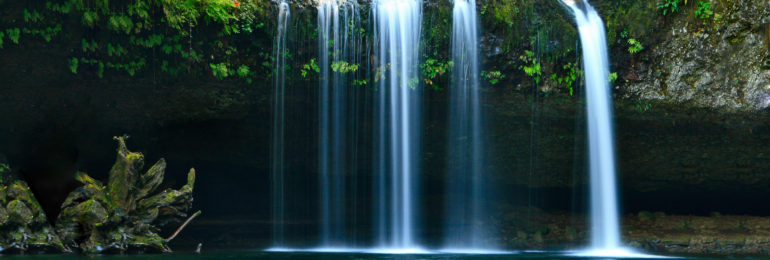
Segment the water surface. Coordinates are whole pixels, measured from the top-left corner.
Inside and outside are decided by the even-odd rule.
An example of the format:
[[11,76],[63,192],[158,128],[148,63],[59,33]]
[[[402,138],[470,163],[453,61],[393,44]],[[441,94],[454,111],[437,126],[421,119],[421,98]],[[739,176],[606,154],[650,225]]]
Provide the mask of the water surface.
[[[139,255],[101,255],[90,257],[84,257],[76,254],[66,255],[37,255],[15,256],[4,256],[1,258],[14,259],[58,259],[64,260],[89,258],[94,259],[144,259],[148,260],[161,259],[165,260],[188,259],[295,259],[299,260],[310,259],[411,259],[417,260],[424,259],[479,259],[477,260],[509,259],[591,259],[564,255],[559,253],[547,252],[529,252],[505,254],[484,254],[480,255],[462,254],[434,254],[396,255],[380,254],[358,253],[325,253],[303,252],[275,252],[247,251],[209,251],[199,254],[185,253],[163,254]],[[695,260],[708,259],[721,259],[717,258],[694,257],[687,256],[674,258],[677,259],[691,259]],[[743,257],[738,259],[763,259],[761,258]],[[737,259],[734,257],[729,257],[729,259]],[[613,259],[611,258],[600,258],[603,259]],[[635,259],[633,258],[622,258],[625,259]]]

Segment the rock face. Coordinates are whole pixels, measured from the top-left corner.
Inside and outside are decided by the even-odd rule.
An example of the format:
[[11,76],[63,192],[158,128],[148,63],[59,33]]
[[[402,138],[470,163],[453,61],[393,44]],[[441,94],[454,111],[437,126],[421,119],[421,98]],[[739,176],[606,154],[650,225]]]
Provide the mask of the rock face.
[[672,26],[661,28],[661,33],[665,33],[662,43],[652,46],[651,51],[647,52],[647,61],[632,64],[632,69],[638,68],[635,74],[639,76],[639,81],[623,85],[623,97],[656,100],[674,104],[688,104],[698,107],[718,109],[729,111],[753,111],[765,109],[770,105],[770,41],[770,1],[721,1],[714,7],[715,14],[706,18],[692,17],[680,12],[693,12],[685,9],[674,15]]

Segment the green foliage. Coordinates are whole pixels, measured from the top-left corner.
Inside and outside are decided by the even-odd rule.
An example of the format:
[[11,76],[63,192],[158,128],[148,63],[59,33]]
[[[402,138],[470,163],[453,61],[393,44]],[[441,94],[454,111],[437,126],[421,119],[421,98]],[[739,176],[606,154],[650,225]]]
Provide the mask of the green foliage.
[[45,40],[46,42],[50,42],[53,38],[55,36],[62,30],[61,25],[57,25],[54,27],[46,27],[41,29],[37,29],[23,28],[22,32],[26,34],[32,35],[35,36],[39,36]]
[[312,58],[309,62],[303,65],[301,71],[301,76],[304,78],[306,78],[310,72],[320,73],[320,67],[316,64],[315,59],[316,58]]
[[212,69],[213,76],[220,80],[225,78],[228,77],[228,71],[227,64],[223,62],[221,63],[215,64],[213,63],[209,64],[211,69]]
[[[74,52],[75,57],[88,57],[86,62],[78,58],[81,71],[94,72],[101,77],[105,69],[119,71],[134,75],[148,66],[147,59],[158,65],[162,71],[175,76],[181,71],[196,73],[207,70],[209,66],[202,62],[203,57],[235,54],[240,52],[233,46],[244,46],[236,39],[226,36],[246,31],[251,33],[265,26],[264,22],[270,13],[270,2],[255,0],[142,0],[120,1],[98,0],[50,0],[17,5],[18,9],[8,9],[5,20],[11,22],[4,28],[0,28],[0,49],[6,39],[18,45],[21,34],[39,37],[46,42],[54,41],[60,34],[69,37],[83,35],[88,39]],[[234,59],[227,59],[227,65],[237,69],[244,64],[261,64],[254,56],[244,55]],[[262,49],[267,41],[262,38],[246,48]],[[249,75],[264,75],[261,71],[254,73],[249,70]],[[70,60],[70,71],[78,69]],[[226,75],[236,75],[238,71],[229,71]],[[71,39],[58,38],[64,43]],[[220,79],[225,74],[218,73]]]
[[110,57],[115,56],[122,56],[126,54],[127,54],[127,52],[125,48],[124,48],[119,44],[117,44],[113,46],[112,43],[108,43],[107,46],[107,52]]
[[130,34],[134,26],[132,19],[127,16],[123,15],[116,15],[108,17],[108,21],[107,28],[116,31],[121,31],[125,33],[126,34]]
[[674,13],[678,11],[679,10],[679,6],[682,1],[683,0],[663,0],[660,2],[658,2],[657,8],[663,10],[663,15],[665,15],[669,13]]
[[50,1],[45,2],[46,9],[53,11],[57,13],[66,14],[70,13],[72,9],[73,1],[66,1],[62,3],[54,3]]
[[454,64],[453,61],[442,62],[431,58],[427,58],[424,63],[420,64],[421,73],[425,84],[435,89],[438,89],[434,81],[438,78],[442,76],[449,71],[450,71]]
[[35,10],[29,11],[25,8],[23,11],[23,18],[26,23],[34,23],[39,22],[43,20],[43,18],[40,13],[39,13]]
[[642,101],[638,101],[635,105],[635,107],[638,111],[643,112],[650,111],[648,110],[652,109],[652,104],[646,103],[642,103]]
[[78,64],[78,59],[76,58],[71,58],[69,62],[69,67],[70,71],[74,74],[77,74]]
[[535,84],[539,84],[542,75],[541,64],[535,56],[534,58],[534,52],[527,50],[524,55],[519,56],[519,60],[525,63],[525,64],[519,67],[525,72],[525,74],[531,77],[535,80]]
[[713,15],[713,11],[711,9],[711,2],[698,1],[698,6],[695,12],[695,15],[699,18],[703,20],[705,20],[709,19]]
[[361,80],[357,79],[354,79],[353,84],[355,86],[364,86],[368,84],[368,81],[365,79]]
[[634,54],[635,54],[643,50],[643,47],[641,43],[637,40],[633,38],[629,38],[627,41],[628,45],[629,43],[628,51],[629,53]]
[[8,37],[14,44],[18,44],[20,38],[21,32],[20,28],[13,28],[5,30]]
[[496,85],[501,80],[505,78],[505,75],[501,73],[503,72],[497,71],[492,71],[486,72],[488,71],[482,71],[481,73],[482,77],[486,80],[492,85]]
[[250,73],[249,67],[245,65],[241,65],[237,70],[237,75],[242,78],[243,78],[247,77]]
[[98,50],[99,48],[98,44],[92,39],[90,43],[85,39],[85,38],[81,40],[81,45],[83,52],[93,52]]
[[564,75],[560,75],[554,74],[551,75],[551,79],[559,86],[568,90],[570,96],[574,96],[574,84],[579,76],[582,75],[582,70],[579,69],[576,62],[571,62],[562,66],[562,68],[565,73]]
[[356,72],[359,68],[359,64],[349,64],[348,62],[344,61],[334,61],[336,62],[332,62],[331,67],[332,71],[341,73]]
[[612,84],[613,83],[617,80],[618,76],[617,72],[613,72],[609,74],[609,80]]
[[236,6],[232,0],[160,0],[163,9],[166,16],[166,20],[171,27],[180,30],[187,29],[184,27],[196,25],[201,17],[208,21],[219,23],[224,25],[224,29],[227,34],[235,32],[233,27],[228,26],[235,17],[230,11]]
[[96,12],[92,11],[84,11],[82,15],[82,24],[92,28],[97,25],[97,22],[99,22],[99,16]]

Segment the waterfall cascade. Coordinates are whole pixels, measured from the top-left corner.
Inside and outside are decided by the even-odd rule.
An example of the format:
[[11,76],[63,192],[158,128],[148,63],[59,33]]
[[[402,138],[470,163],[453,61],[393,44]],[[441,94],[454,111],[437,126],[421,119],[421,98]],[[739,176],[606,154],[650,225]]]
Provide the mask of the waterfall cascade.
[[408,252],[417,250],[414,232],[417,218],[416,174],[419,170],[420,147],[421,111],[422,92],[419,86],[418,64],[419,60],[419,44],[421,25],[421,0],[375,0],[372,11],[376,41],[375,54],[377,60],[375,70],[385,74],[378,80],[375,116],[378,120],[375,125],[374,173],[375,191],[374,219],[376,236],[379,247],[391,252]]
[[321,0],[318,6],[318,36],[319,96],[319,157],[321,225],[321,247],[346,247],[350,245],[346,231],[346,191],[348,186],[346,178],[353,168],[348,162],[353,161],[355,154],[350,154],[355,145],[348,142],[355,134],[350,134],[349,119],[356,109],[349,104],[352,75],[358,70],[352,67],[360,63],[359,53],[362,45],[360,30],[361,26],[359,7],[355,1]]
[[613,111],[609,80],[609,67],[606,36],[603,22],[594,8],[587,3],[580,0],[562,0],[573,11],[576,19],[582,47],[586,92],[590,182],[590,206],[591,248],[581,254],[593,256],[641,256],[623,248],[621,241],[617,191],[614,143],[614,132],[612,122]]
[[451,51],[453,64],[452,77],[452,84],[450,88],[449,117],[450,126],[448,144],[449,149],[446,202],[445,243],[446,250],[488,250],[495,246],[483,238],[490,232],[483,227],[485,211],[482,205],[485,186],[482,168],[482,155],[484,148],[482,121],[479,60],[478,55],[478,26],[475,0],[454,0]]
[[282,247],[285,241],[284,233],[285,193],[284,163],[285,129],[285,104],[284,100],[285,86],[286,47],[287,29],[290,16],[290,11],[289,6],[286,0],[282,0],[279,4],[278,26],[275,45],[275,78],[273,108],[272,149],[272,200],[273,242],[275,247]]

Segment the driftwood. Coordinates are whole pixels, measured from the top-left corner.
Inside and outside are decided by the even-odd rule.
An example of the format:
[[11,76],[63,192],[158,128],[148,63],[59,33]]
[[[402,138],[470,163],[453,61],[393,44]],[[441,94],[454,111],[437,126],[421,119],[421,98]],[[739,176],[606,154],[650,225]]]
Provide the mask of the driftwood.
[[192,169],[188,172],[187,184],[178,190],[168,189],[158,193],[154,193],[162,182],[166,166],[165,160],[161,159],[145,172],[141,173],[144,163],[144,156],[140,153],[132,152],[127,149],[125,142],[128,136],[114,138],[118,142],[117,159],[109,174],[107,186],[84,173],[77,173],[75,178],[84,185],[71,193],[62,205],[62,210],[56,221],[56,231],[65,245],[79,250],[85,254],[133,251],[171,252],[167,240],[158,235],[159,227],[174,222],[178,222],[188,217],[186,213],[191,207],[193,199],[192,194],[196,171]]

